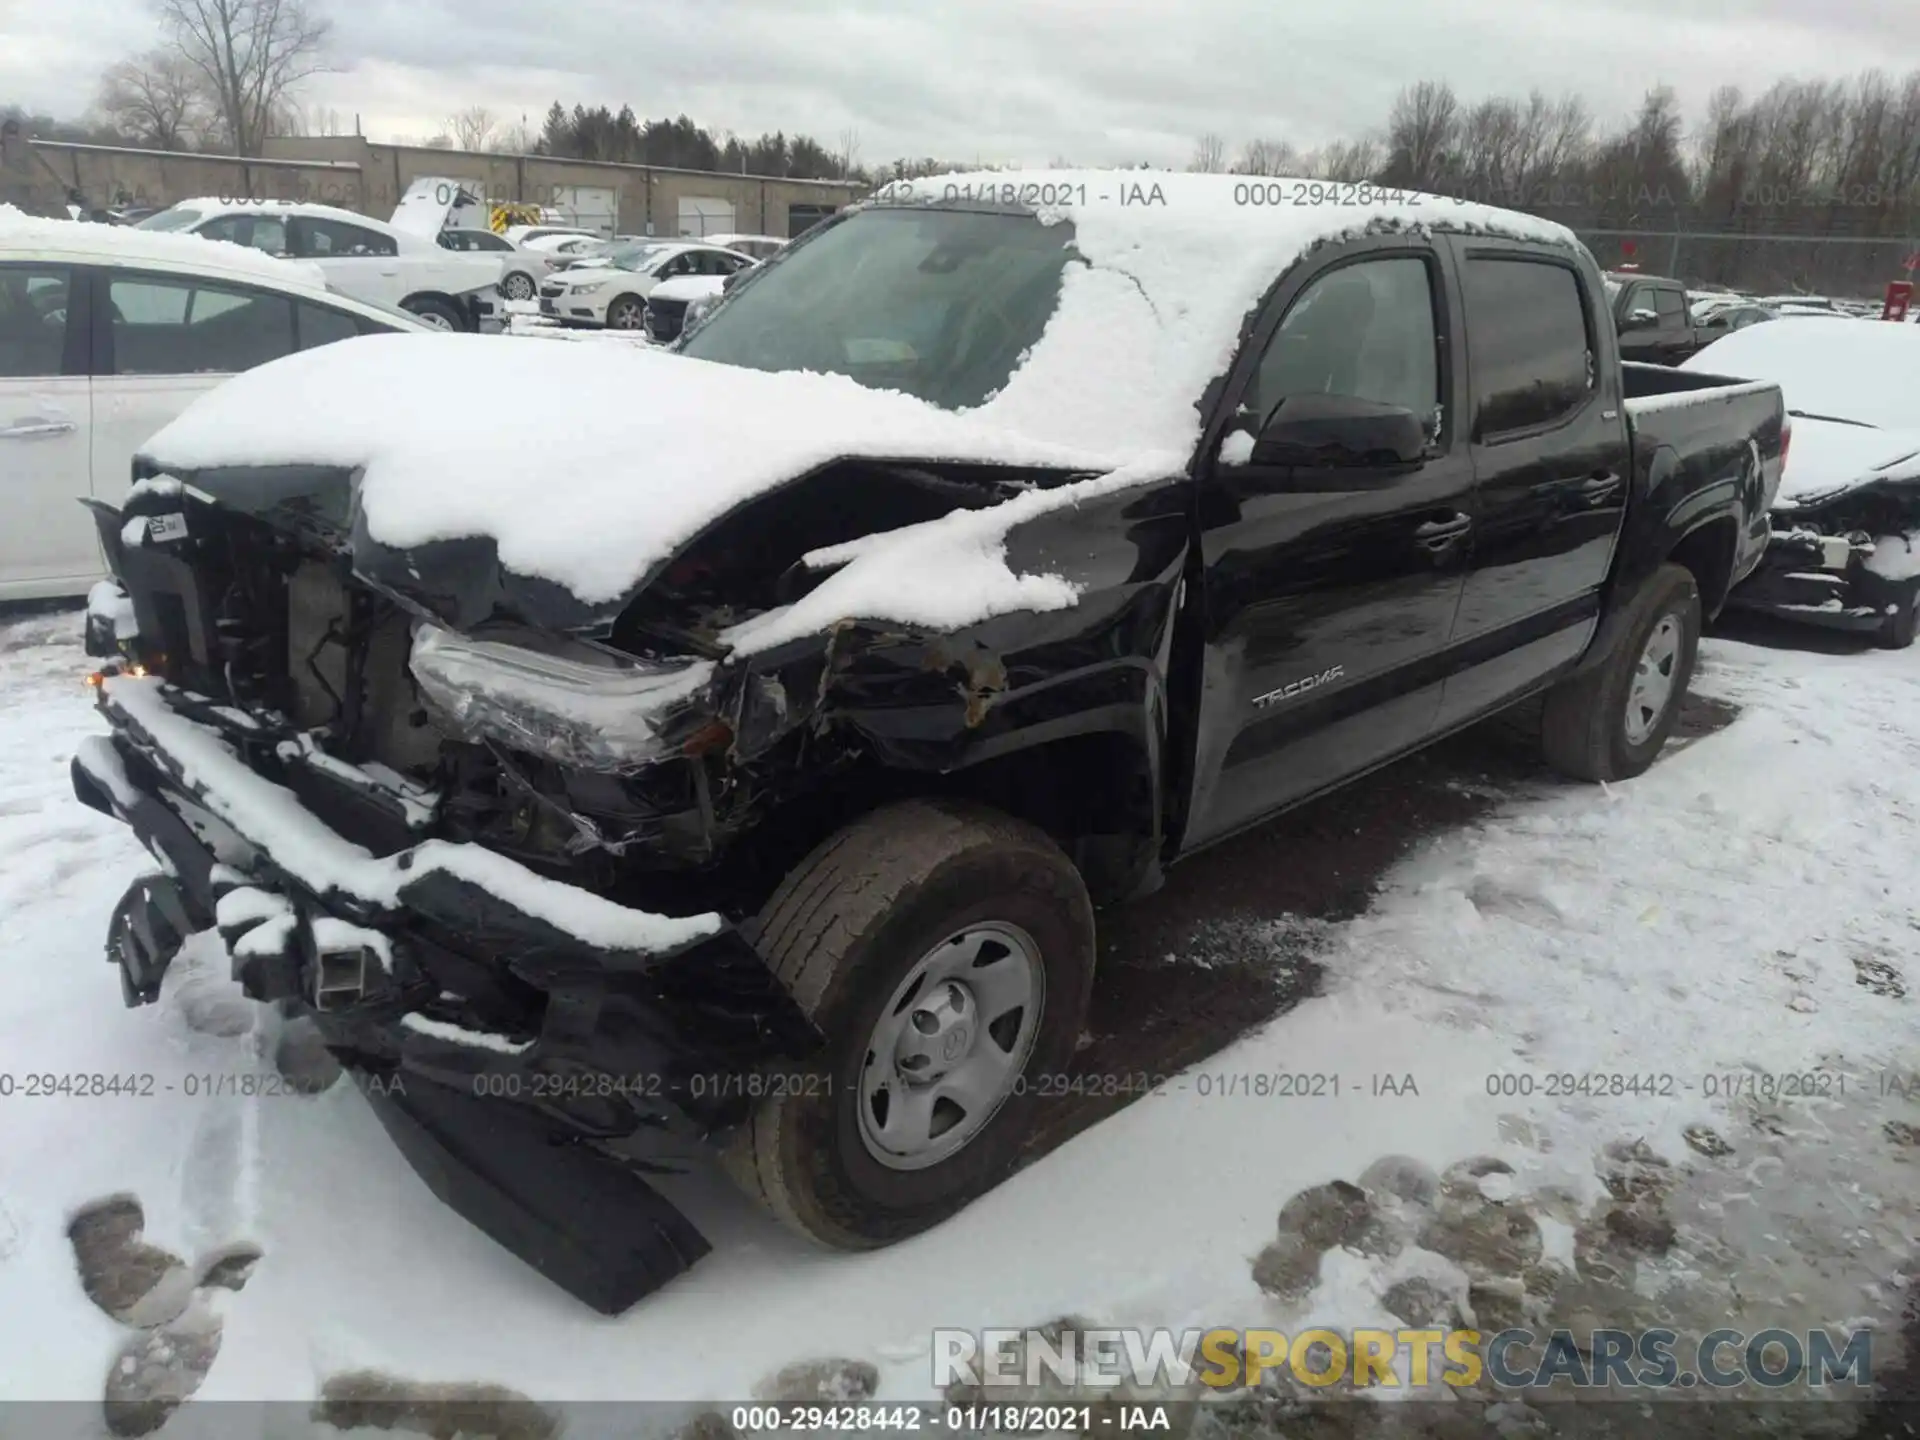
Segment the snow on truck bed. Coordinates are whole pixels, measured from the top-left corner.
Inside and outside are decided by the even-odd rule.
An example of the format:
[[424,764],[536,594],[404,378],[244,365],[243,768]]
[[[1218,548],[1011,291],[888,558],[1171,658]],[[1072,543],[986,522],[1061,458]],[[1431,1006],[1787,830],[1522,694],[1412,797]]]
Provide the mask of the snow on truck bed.
[[1573,233],[1554,223],[1474,204],[1317,182],[1158,173],[1065,171],[942,176],[913,182],[875,205],[993,190],[1069,202],[1042,210],[1043,220],[1071,219],[1082,265],[1067,269],[1056,310],[1011,380],[981,407],[957,413],[834,375],[754,372],[636,348],[523,346],[472,336],[381,336],[341,342],[235,376],[152,439],[145,453],[166,468],[313,462],[364,468],[362,501],[371,534],[391,546],[472,536],[492,537],[507,568],[558,582],[591,604],[617,599],[705,527],[742,503],[834,458],[860,456],[1044,464],[1155,479],[1184,467],[1199,437],[1198,399],[1232,359],[1244,319],[1280,273],[1313,245],[1372,228],[1472,230],[1577,247]]

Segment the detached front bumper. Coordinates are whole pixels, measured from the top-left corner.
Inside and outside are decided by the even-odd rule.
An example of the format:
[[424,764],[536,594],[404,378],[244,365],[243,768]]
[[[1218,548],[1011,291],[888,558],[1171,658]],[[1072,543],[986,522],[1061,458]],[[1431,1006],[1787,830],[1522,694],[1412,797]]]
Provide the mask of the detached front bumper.
[[71,766],[77,798],[131,826],[165,872],[138,882],[116,914],[108,942],[131,1005],[156,999],[167,963],[185,933],[217,925],[232,955],[235,977],[255,1000],[292,1002],[312,1014],[333,1050],[362,1073],[381,1078],[375,1107],[416,1168],[446,1203],[583,1300],[613,1314],[683,1269],[707,1249],[699,1233],[638,1177],[585,1144],[554,1148],[553,1139],[642,1140],[666,1154],[740,1121],[761,1076],[805,1060],[819,1035],[743,937],[716,915],[677,918],[649,914],[545,877],[485,848],[425,838],[381,856],[343,837],[299,798],[318,778],[349,786],[337,761],[319,764],[261,733],[262,720],[145,677],[117,675],[100,684],[99,705],[114,733],[84,741]]
[[1915,579],[1892,579],[1876,572],[1869,564],[1875,547],[1854,537],[1802,531],[1776,532],[1756,569],[1729,594],[1727,606],[1836,630],[1863,633],[1874,633],[1913,601]]

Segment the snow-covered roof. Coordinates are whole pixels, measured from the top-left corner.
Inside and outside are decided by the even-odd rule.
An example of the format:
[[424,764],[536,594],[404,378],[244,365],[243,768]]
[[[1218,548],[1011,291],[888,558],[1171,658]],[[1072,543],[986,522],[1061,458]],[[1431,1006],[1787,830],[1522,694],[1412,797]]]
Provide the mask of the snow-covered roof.
[[177,201],[169,210],[192,209],[207,215],[240,214],[273,214],[335,220],[366,227],[385,233],[412,234],[408,231],[398,231],[391,223],[340,207],[320,203],[277,199],[200,197]]
[[1789,410],[1890,428],[1920,428],[1920,330],[1875,320],[1803,315],[1790,324],[1758,324],[1720,338],[1685,361],[1682,368],[1736,377],[1770,380],[1781,385]]
[[270,283],[279,287],[327,292],[324,273],[309,262],[280,259],[253,248],[188,234],[145,230],[134,227],[29,216],[12,205],[0,205],[0,254],[14,259],[29,253],[56,255],[70,260],[191,269],[197,273]]
[[621,596],[697,532],[738,505],[836,457],[887,456],[1057,465],[1101,473],[1151,460],[1163,476],[1181,472],[1198,444],[1202,393],[1232,362],[1248,314],[1307,249],[1354,234],[1442,229],[1494,234],[1579,249],[1574,233],[1554,222],[1464,202],[1318,182],[1138,171],[1059,171],[941,176],[892,186],[860,211],[972,195],[1039,201],[1042,222],[1072,221],[1079,264],[1064,271],[1057,306],[1020,365],[987,403],[957,414],[904,394],[866,389],[844,376],[750,371],[636,349],[514,346],[479,337],[386,337],[343,342],[258,368],[224,384],[151,440],[146,452],[164,467],[313,462],[364,467],[364,507],[373,536],[395,546],[473,535],[494,537],[509,569],[554,580],[593,604]]

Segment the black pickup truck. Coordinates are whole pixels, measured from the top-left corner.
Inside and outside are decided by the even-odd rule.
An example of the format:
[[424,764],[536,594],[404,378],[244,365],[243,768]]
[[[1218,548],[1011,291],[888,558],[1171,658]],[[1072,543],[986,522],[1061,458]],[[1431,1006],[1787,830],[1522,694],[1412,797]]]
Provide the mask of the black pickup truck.
[[1608,272],[1606,282],[1623,360],[1677,366],[1725,330],[1696,326],[1691,319],[1688,293],[1680,281],[1629,272]]
[[[1675,722],[1703,625],[1764,550],[1783,430],[1778,388],[1620,364],[1600,270],[1568,231],[1507,212],[1409,201],[1258,217],[1231,201],[1232,176],[955,177],[900,186],[823,224],[733,288],[674,354],[438,336],[350,341],[236,378],[150,442],[125,511],[97,510],[120,592],[98,595],[89,620],[105,734],[74,759],[78,798],[129,823],[164,863],[132,886],[109,927],[129,1004],[153,1000],[182,934],[217,924],[249,995],[307,1013],[367,1087],[391,1133],[445,1201],[592,1305],[618,1311],[704,1254],[700,1232],[637,1174],[635,1161],[709,1148],[780,1220],[829,1247],[871,1248],[927,1229],[1016,1166],[1044,1077],[1069,1071],[1094,971],[1096,911],[1155,889],[1167,865],[1527,697],[1544,695],[1544,753],[1572,777],[1620,781],[1652,764]],[[505,446],[474,417],[519,425],[542,375],[538,446]]]

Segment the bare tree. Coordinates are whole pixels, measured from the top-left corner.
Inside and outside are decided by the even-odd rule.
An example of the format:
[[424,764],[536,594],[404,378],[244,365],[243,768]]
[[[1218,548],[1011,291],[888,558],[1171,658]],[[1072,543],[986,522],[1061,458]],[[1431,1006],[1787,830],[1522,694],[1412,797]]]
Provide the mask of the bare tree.
[[1306,168],[1303,159],[1288,141],[1255,139],[1247,143],[1233,168],[1236,173],[1264,176],[1287,176],[1303,174]]
[[497,148],[506,153],[521,155],[532,153],[536,142],[537,136],[526,116],[522,115],[518,121],[505,127],[494,142]]
[[450,135],[457,148],[467,151],[482,151],[490,148],[499,124],[490,109],[482,105],[472,105],[448,117],[444,125],[445,132]]
[[1394,103],[1388,123],[1387,158],[1385,180],[1388,184],[1427,189],[1458,181],[1459,145],[1462,121],[1458,99],[1450,87],[1443,82],[1425,81],[1402,90]]
[[857,128],[851,126],[841,131],[839,152],[837,158],[841,178],[845,178],[853,174],[859,160],[859,133]]
[[237,154],[258,156],[278,114],[283,111],[290,92],[304,79],[326,68],[321,54],[330,24],[310,13],[306,0],[156,0],[161,18],[181,58],[194,68],[208,88],[225,134]]
[[1199,137],[1192,157],[1187,167],[1189,171],[1203,173],[1222,173],[1226,168],[1226,143],[1223,136],[1210,132]]
[[160,150],[182,149],[199,128],[205,111],[204,83],[198,71],[177,54],[155,50],[111,66],[103,76],[95,106],[111,124],[130,137]]
[[1316,155],[1313,171],[1317,178],[1343,183],[1362,183],[1371,181],[1384,169],[1385,157],[1381,143],[1376,136],[1365,136],[1351,141],[1333,141]]
[[443,132],[428,138],[421,142],[424,148],[440,150],[452,150],[457,148],[453,137]]

